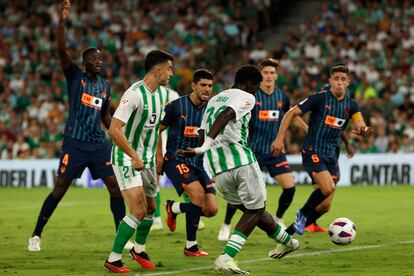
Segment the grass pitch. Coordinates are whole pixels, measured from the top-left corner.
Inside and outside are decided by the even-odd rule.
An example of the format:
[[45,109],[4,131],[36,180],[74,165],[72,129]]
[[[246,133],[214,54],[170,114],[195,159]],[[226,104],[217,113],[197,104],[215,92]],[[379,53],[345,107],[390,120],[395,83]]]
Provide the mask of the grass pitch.
[[[326,233],[306,233],[302,236],[297,236],[301,243],[301,249],[281,260],[270,260],[267,256],[268,251],[274,248],[275,243],[258,229],[254,231],[240,253],[236,256],[241,268],[249,271],[255,275],[414,275],[414,186],[388,186],[384,187],[369,186],[365,187],[338,187],[331,211],[319,220],[320,225],[327,226],[334,218],[347,217],[354,221],[357,227],[357,238],[350,246],[338,246],[331,243]],[[93,189],[71,188],[60,204],[48,223],[42,236],[42,252],[27,252],[27,241],[32,231],[43,200],[51,190],[39,189],[0,189],[0,274],[7,275],[111,275],[102,268],[104,261],[111,249],[114,236],[114,226],[109,206],[109,195],[105,189]],[[226,243],[217,241],[217,235],[225,214],[225,202],[218,196],[220,210],[216,217],[208,219],[203,218],[207,228],[198,232],[198,240],[201,248],[210,253],[208,257],[187,257],[183,255],[185,236],[184,216],[178,217],[176,233],[169,233],[165,226],[163,230],[151,232],[147,246],[147,251],[158,268],[154,271],[144,271],[124,253],[124,263],[138,275],[218,275],[211,266],[214,260],[222,250]],[[292,206],[284,216],[286,223],[292,222],[296,210],[301,207],[311,191],[311,186],[298,187]],[[279,187],[268,187],[268,200],[267,209],[273,214],[276,209],[276,203],[281,191]],[[163,203],[168,198],[177,199],[174,189],[165,188],[161,190]],[[240,216],[239,211],[233,220],[233,227]],[[165,219],[164,206],[161,213]]]

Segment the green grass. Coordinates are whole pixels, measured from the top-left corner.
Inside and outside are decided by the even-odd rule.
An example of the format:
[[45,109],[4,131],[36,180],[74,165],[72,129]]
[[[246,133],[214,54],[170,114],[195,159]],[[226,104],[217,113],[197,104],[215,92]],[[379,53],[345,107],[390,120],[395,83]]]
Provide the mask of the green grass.
[[[371,186],[367,187],[338,187],[331,212],[320,219],[320,224],[327,226],[334,218],[347,217],[354,221],[358,231],[356,240],[352,244],[345,247],[337,246],[331,243],[326,233],[306,234],[297,237],[301,242],[301,249],[281,260],[266,259],[267,252],[275,247],[275,243],[259,230],[255,230],[237,257],[241,267],[256,275],[414,275],[414,186],[394,186],[380,187]],[[109,275],[103,268],[103,263],[111,248],[114,236],[114,227],[109,207],[108,192],[103,189],[91,189],[71,188],[53,215],[42,236],[42,252],[27,252],[27,241],[34,227],[35,221],[44,198],[51,191],[46,189],[0,189],[0,274],[11,275]],[[209,219],[203,218],[207,228],[198,232],[199,243],[211,256],[202,258],[192,258],[183,256],[183,248],[185,239],[184,216],[179,217],[176,233],[169,233],[166,229],[150,234],[147,250],[153,261],[160,267],[153,273],[168,272],[210,266],[224,247],[224,243],[217,241],[217,235],[224,216],[225,202],[219,197],[220,210],[217,216]],[[295,212],[303,203],[311,191],[311,187],[298,187],[294,202],[284,217],[291,223]],[[276,187],[268,187],[268,208],[273,215],[281,189]],[[171,275],[217,275],[211,267],[203,270],[180,272]],[[151,273],[142,270],[124,254],[125,265],[141,275]],[[162,189],[163,203],[166,198],[177,198],[174,189]],[[411,241],[411,243],[396,243],[401,241]],[[234,225],[239,215],[232,221]],[[329,250],[341,252],[326,252]]]

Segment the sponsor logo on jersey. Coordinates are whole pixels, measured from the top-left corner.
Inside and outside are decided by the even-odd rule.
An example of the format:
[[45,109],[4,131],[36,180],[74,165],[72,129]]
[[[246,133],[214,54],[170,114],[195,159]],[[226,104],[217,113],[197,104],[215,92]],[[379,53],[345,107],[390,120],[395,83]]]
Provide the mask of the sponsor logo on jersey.
[[86,106],[100,110],[102,106],[103,100],[100,98],[90,95],[86,93],[83,93],[81,99],[81,103],[85,105]]
[[324,123],[329,126],[333,128],[342,128],[344,125],[346,120],[344,119],[343,119],[328,115],[329,116],[326,116]]
[[198,127],[194,126],[185,126],[184,131],[184,136],[187,137],[198,137]]
[[260,110],[259,113],[259,120],[264,121],[275,121],[279,119],[279,117],[280,111],[276,110]]

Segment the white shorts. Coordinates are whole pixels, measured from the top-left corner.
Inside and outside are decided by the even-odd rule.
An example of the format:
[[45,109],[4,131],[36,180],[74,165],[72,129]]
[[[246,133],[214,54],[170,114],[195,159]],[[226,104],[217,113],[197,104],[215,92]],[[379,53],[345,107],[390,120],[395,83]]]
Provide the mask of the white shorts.
[[155,197],[157,192],[157,181],[155,168],[146,168],[141,171],[137,171],[131,166],[124,166],[112,165],[119,187],[121,191],[127,190],[135,187],[139,187],[143,186],[146,196],[151,197]]
[[227,202],[233,205],[238,205],[243,204],[248,210],[252,210],[264,208],[267,196],[265,184],[260,168],[257,162],[229,170],[219,174],[216,177],[216,188],[222,195]]

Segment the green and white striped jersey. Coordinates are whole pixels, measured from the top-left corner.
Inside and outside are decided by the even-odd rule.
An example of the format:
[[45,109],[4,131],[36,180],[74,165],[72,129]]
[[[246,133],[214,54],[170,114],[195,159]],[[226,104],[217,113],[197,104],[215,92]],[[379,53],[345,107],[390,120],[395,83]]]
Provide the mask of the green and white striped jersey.
[[[122,129],[131,146],[137,153],[143,162],[145,168],[150,168],[155,166],[155,153],[158,140],[158,131],[162,113],[167,102],[167,98],[170,98],[172,93],[164,87],[160,87],[153,93],[142,80],[135,83],[128,88],[123,95],[113,117],[122,121],[126,124]],[[112,149],[111,163],[120,166],[132,166],[131,158],[126,154],[117,146],[114,143]]]
[[205,130],[205,135],[207,135],[220,112],[230,106],[236,112],[236,118],[229,122],[222,131],[216,138],[212,146],[206,153],[210,169],[213,175],[255,162],[256,158],[248,145],[248,132],[249,122],[251,115],[251,111],[255,104],[255,97],[248,93],[239,89],[230,89],[222,92],[210,99],[206,108],[200,128]]

